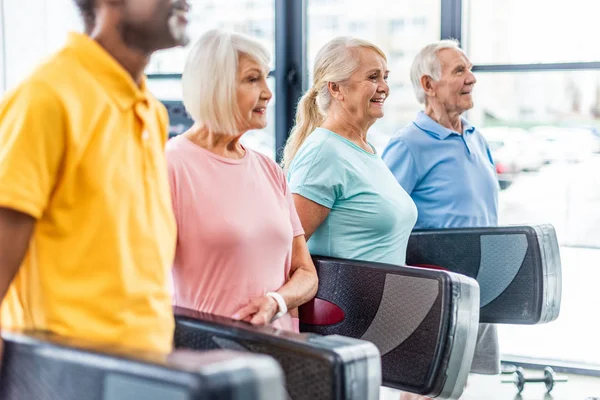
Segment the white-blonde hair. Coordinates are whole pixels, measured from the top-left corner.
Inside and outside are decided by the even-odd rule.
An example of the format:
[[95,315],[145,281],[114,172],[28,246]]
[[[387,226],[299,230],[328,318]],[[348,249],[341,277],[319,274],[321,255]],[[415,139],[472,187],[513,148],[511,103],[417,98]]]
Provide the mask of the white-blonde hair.
[[183,102],[187,111],[195,122],[215,133],[238,134],[238,124],[240,120],[240,111],[237,104],[236,93],[238,75],[238,68],[240,56],[246,56],[260,64],[267,72],[270,60],[270,54],[262,44],[247,36],[237,33],[229,32],[218,29],[212,29],[202,35],[192,48],[187,58],[182,76]]
[[332,99],[328,86],[329,82],[346,82],[359,65],[360,60],[356,51],[361,48],[372,49],[387,61],[386,55],[379,47],[368,41],[351,37],[336,37],[324,45],[319,51],[315,60],[312,86],[302,97],[299,101],[297,108],[295,125],[292,129],[283,152],[282,165],[286,171],[299,149],[308,136],[323,122]]
[[413,61],[410,73],[411,80],[416,97],[420,104],[425,104],[426,100],[426,95],[421,83],[421,78],[426,75],[431,77],[434,81],[438,81],[441,78],[442,66],[438,56],[439,51],[446,49],[455,49],[464,52],[459,46],[459,41],[452,39],[445,39],[430,44],[421,49]]

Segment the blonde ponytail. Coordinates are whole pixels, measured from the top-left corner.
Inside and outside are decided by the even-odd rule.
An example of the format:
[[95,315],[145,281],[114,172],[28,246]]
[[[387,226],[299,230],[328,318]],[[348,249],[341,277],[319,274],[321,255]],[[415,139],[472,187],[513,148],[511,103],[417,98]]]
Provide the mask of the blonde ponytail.
[[377,52],[385,59],[387,58],[380,48],[367,41],[350,37],[336,37],[322,47],[315,58],[313,84],[311,89],[303,95],[298,104],[295,125],[291,132],[283,152],[282,166],[287,173],[293,159],[308,136],[323,123],[332,100],[328,86],[329,82],[343,82],[348,80],[358,65],[359,61],[353,51],[359,48],[368,48]]
[[291,162],[306,139],[315,129],[321,125],[324,120],[324,116],[320,112],[317,102],[318,91],[312,88],[304,94],[298,104],[295,125],[292,129],[283,152],[282,165],[286,173]]

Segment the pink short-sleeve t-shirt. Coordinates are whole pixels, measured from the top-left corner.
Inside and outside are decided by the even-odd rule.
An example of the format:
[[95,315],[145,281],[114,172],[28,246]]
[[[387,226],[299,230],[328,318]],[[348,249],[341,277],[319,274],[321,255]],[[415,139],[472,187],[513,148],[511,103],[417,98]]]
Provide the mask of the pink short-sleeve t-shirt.
[[[178,236],[173,271],[174,305],[230,317],[254,298],[279,289],[288,280],[291,263],[293,238],[304,233],[282,170],[276,163],[260,153],[247,149],[244,158],[237,160],[221,157],[198,146],[182,135],[170,140],[166,150],[174,209],[178,230]],[[288,330],[296,330],[289,314],[279,320],[273,325]]]

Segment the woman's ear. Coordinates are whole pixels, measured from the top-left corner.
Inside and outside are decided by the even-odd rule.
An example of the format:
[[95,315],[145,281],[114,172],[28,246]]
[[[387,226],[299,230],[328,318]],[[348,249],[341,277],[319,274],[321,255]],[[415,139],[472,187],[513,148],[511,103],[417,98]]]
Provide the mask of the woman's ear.
[[334,98],[338,100],[343,100],[343,93],[342,95],[340,84],[336,82],[329,82],[328,84],[328,88],[330,95]]

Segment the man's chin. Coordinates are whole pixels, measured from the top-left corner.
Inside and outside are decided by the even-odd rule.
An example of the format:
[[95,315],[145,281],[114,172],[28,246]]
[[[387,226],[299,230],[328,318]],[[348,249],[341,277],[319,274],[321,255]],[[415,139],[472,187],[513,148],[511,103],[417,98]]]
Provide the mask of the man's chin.
[[154,42],[155,46],[152,49],[152,51],[158,51],[165,50],[173,48],[186,46],[190,40],[187,35],[179,36],[174,36],[170,31],[167,33],[162,35],[158,43]]
[[173,38],[177,46],[187,46],[190,42],[190,38],[186,31],[177,35],[173,35]]
[[467,111],[473,108],[474,106],[474,102],[472,101],[468,101],[470,102],[465,102],[463,103],[461,109],[462,107],[463,112]]

